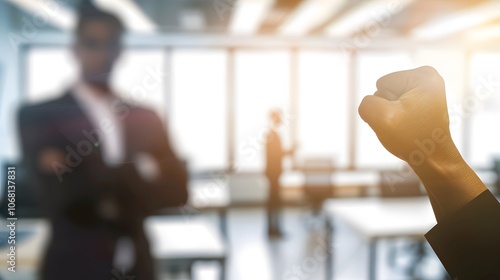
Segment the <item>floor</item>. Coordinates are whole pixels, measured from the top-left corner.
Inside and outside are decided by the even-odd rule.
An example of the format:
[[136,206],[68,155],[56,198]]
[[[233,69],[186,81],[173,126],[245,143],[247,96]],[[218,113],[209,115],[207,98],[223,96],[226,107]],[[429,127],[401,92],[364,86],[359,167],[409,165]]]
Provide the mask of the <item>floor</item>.
[[[286,234],[284,238],[270,240],[265,234],[265,213],[263,208],[255,207],[231,209],[228,214],[228,227],[230,252],[226,271],[228,280],[302,280],[325,279],[326,251],[324,224],[324,218],[313,215],[309,209],[296,207],[284,209],[283,218],[283,227]],[[413,240],[397,240],[389,242],[384,240],[379,243],[377,259],[377,279],[386,280],[425,279],[444,279],[442,266],[426,244],[425,248],[426,254],[420,265],[416,268],[415,277],[405,275],[405,269],[415,262],[412,252]],[[337,221],[335,228],[333,249],[334,279],[355,280],[368,279],[368,244],[347,226]],[[193,278],[205,280],[218,279],[218,265],[213,263],[197,263],[194,267]],[[25,280],[35,280],[35,272],[21,268],[15,273],[6,273],[4,269],[0,274],[0,279]],[[162,273],[159,279],[187,279],[186,272]],[[389,265],[389,252],[393,252],[397,252],[394,266]],[[217,214],[201,214],[205,218],[217,223]]]
[[[283,227],[286,234],[282,239],[269,239],[265,234],[265,209],[254,207],[252,208],[240,208],[230,210],[228,217],[230,253],[227,269],[227,280],[302,280],[325,279],[326,261],[325,257],[326,249],[324,223],[323,217],[314,216],[308,208],[287,208],[283,214]],[[386,280],[427,279],[444,279],[444,269],[430,248],[425,244],[425,256],[415,270],[414,276],[410,276],[405,273],[405,269],[412,268],[411,264],[415,262],[415,254],[412,253],[418,243],[412,240],[381,240],[378,245],[377,266],[377,279]],[[333,250],[334,268],[334,279],[355,280],[368,279],[368,244],[345,224],[338,222],[335,227]],[[217,279],[218,269],[216,264],[197,264],[194,274],[194,279]],[[163,275],[162,279],[187,279],[181,275]],[[396,252],[395,265],[389,265],[389,252]],[[207,216],[207,219],[214,219],[217,217]]]

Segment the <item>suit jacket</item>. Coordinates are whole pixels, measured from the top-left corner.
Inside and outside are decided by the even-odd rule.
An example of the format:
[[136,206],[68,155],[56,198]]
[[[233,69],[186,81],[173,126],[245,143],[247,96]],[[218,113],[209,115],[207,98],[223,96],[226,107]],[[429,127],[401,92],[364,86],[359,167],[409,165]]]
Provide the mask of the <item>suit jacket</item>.
[[426,238],[450,275],[453,280],[467,280],[471,279],[492,280],[500,279],[500,205],[496,199],[489,191],[485,191],[460,210],[441,221],[430,231],[426,234]]
[[278,179],[282,172],[282,162],[284,155],[281,140],[279,134],[275,130],[271,129],[267,134],[266,143],[266,176],[271,179]]
[[[23,152],[23,163],[29,172],[28,179],[35,188],[37,197],[52,225],[52,236],[47,248],[41,272],[41,279],[113,279],[121,268],[112,268],[116,242],[123,237],[131,238],[135,246],[135,267],[129,274],[141,279],[154,279],[153,264],[147,240],[142,227],[144,218],[162,208],[183,205],[187,199],[187,173],[184,164],[179,161],[172,150],[167,134],[159,118],[151,111],[122,102],[116,106],[119,117],[123,124],[126,155],[124,164],[114,167],[109,167],[104,163],[101,153],[98,134],[70,93],[66,92],[62,97],[36,105],[26,106],[20,109],[18,118]],[[152,181],[145,181],[137,171],[132,160],[137,153],[145,153],[155,159],[161,172],[159,178]],[[57,149],[65,155],[64,162],[52,162],[53,172],[42,172],[39,167],[39,156],[46,148]]]

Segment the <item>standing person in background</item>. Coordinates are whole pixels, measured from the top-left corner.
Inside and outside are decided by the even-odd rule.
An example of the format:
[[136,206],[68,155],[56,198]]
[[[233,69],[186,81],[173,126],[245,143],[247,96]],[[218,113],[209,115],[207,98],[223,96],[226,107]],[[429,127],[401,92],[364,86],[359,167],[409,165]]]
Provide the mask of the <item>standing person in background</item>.
[[276,109],[270,112],[270,129],[267,136],[266,143],[266,167],[265,174],[269,183],[267,207],[267,211],[268,233],[269,237],[281,237],[283,234],[280,227],[280,213],[281,205],[280,184],[279,179],[282,173],[282,161],[285,156],[292,156],[295,151],[295,147],[289,150],[283,150],[281,139],[278,130],[283,123],[281,111]]
[[81,7],[73,50],[80,69],[80,80],[60,97],[42,103],[25,106],[19,111],[19,125],[23,155],[23,164],[29,172],[27,179],[34,187],[36,195],[51,226],[51,236],[47,245],[40,273],[42,280],[72,279],[77,280],[106,280],[118,278],[152,280],[155,276],[150,247],[143,228],[143,222],[146,217],[165,207],[177,207],[187,202],[187,171],[172,149],[164,126],[156,114],[150,110],[129,104],[116,96],[111,89],[110,79],[114,64],[121,51],[121,39],[125,28],[116,16],[98,9],[88,1],[84,1]]

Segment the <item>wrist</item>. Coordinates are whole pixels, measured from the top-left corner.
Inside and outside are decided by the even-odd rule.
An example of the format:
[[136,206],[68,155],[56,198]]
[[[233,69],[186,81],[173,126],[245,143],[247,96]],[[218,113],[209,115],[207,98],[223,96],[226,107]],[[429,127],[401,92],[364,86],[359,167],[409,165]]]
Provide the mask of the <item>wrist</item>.
[[434,152],[426,156],[424,160],[417,162],[408,162],[423,183],[428,193],[437,203],[444,217],[458,210],[464,206],[487,189],[477,175],[468,165],[462,157],[450,137],[450,141],[445,141],[436,144]]

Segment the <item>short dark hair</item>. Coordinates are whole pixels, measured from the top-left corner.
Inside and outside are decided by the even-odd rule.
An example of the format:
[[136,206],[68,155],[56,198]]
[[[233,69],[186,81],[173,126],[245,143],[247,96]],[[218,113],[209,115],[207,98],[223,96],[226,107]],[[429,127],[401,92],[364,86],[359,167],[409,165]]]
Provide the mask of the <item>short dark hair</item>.
[[79,10],[79,15],[76,27],[76,34],[80,35],[86,23],[90,22],[99,21],[104,21],[116,27],[118,34],[120,35],[124,32],[125,28],[121,20],[115,15],[111,13],[99,9],[92,4],[90,0],[82,0]]

